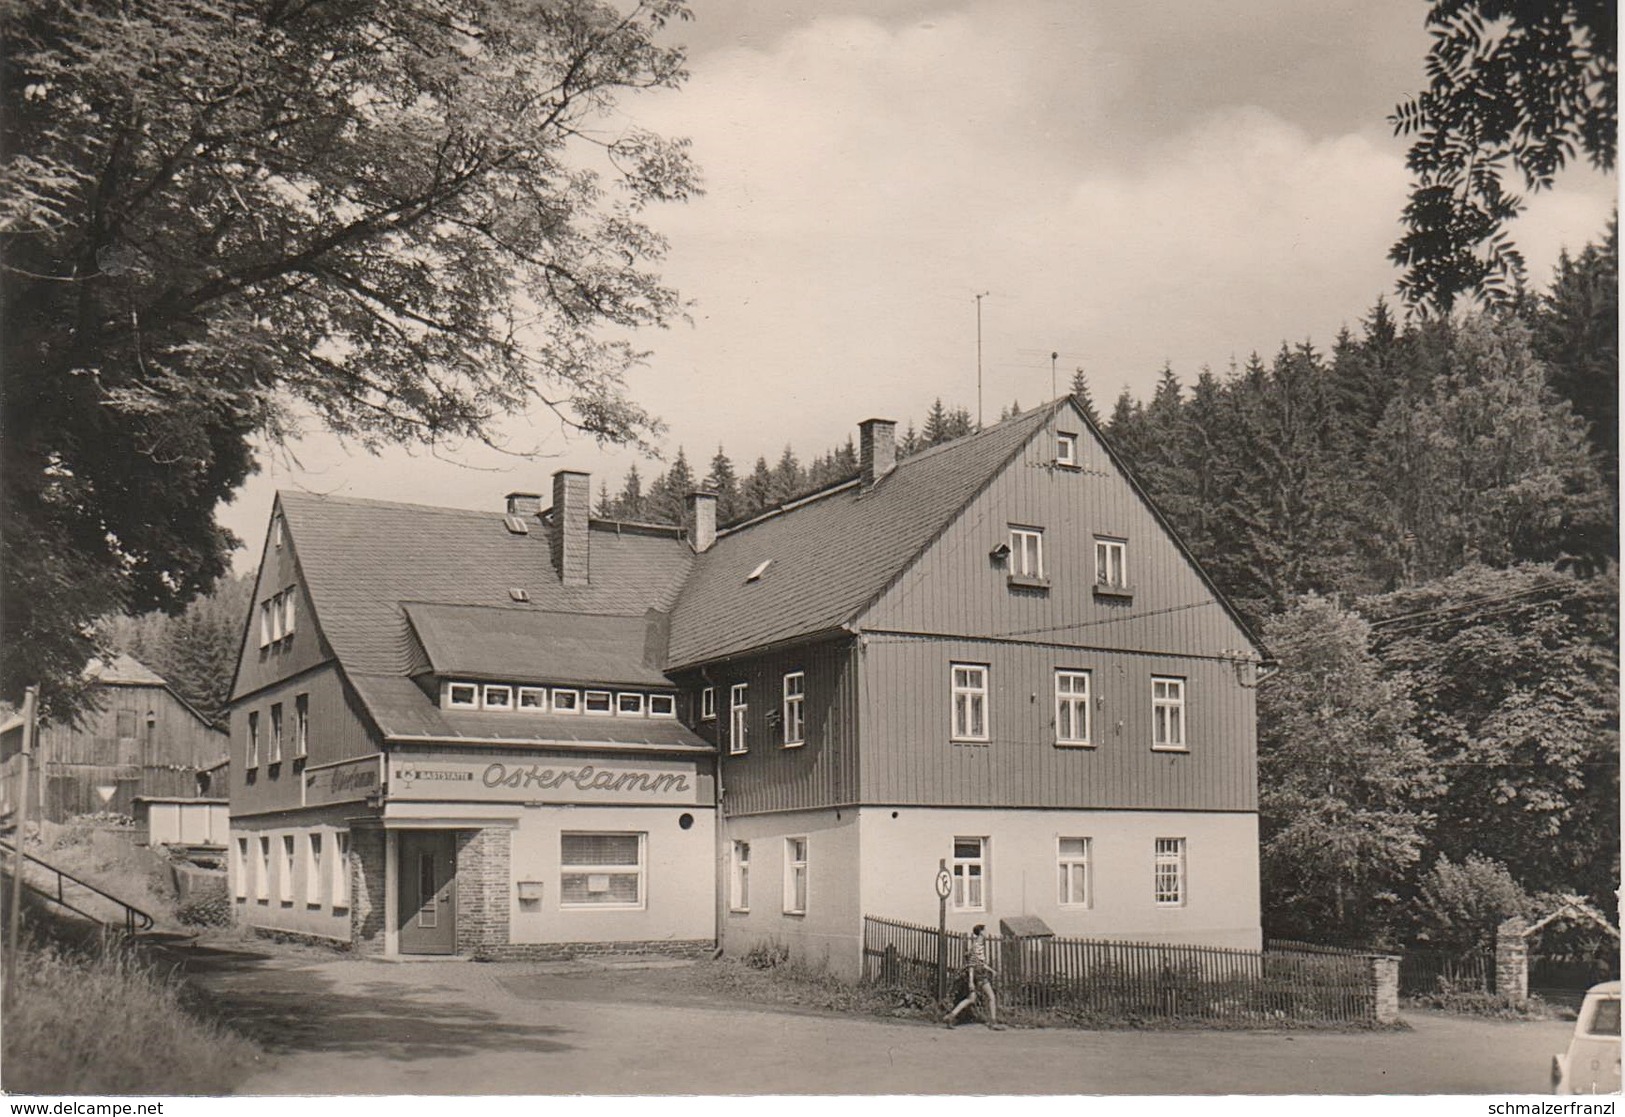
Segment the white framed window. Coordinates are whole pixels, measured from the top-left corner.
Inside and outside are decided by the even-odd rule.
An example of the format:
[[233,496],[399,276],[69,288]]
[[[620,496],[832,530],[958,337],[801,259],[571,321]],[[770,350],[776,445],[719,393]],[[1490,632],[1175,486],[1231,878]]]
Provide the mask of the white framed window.
[[245,837],[238,837],[234,845],[235,863],[233,867],[234,894],[237,900],[246,900],[248,893],[248,874],[252,871],[249,853],[249,839]]
[[984,665],[953,663],[951,667],[952,705],[952,739],[960,741],[988,741],[987,701],[988,697],[988,667]]
[[1095,584],[1100,587],[1115,589],[1126,589],[1129,583],[1126,567],[1126,540],[1098,537],[1095,540]]
[[267,647],[272,643],[271,606],[271,600],[262,601],[260,606],[259,629],[260,636],[259,645],[262,649]]
[[294,749],[294,756],[302,758],[308,756],[309,729],[309,694],[298,694],[295,698]]
[[950,901],[953,910],[961,912],[983,912],[987,910],[987,838],[956,836],[953,840],[953,856],[950,863],[953,885]]
[[1157,906],[1181,906],[1185,903],[1186,838],[1156,838],[1154,850],[1154,899]]
[[307,851],[305,877],[305,901],[308,906],[321,906],[321,893],[323,849],[323,835],[318,832],[309,832],[307,836]]
[[278,884],[279,902],[284,903],[293,903],[295,868],[295,839],[292,834],[282,835],[282,860]]
[[650,718],[676,718],[676,696],[671,694],[651,694],[648,698],[648,710]]
[[587,690],[583,694],[584,712],[589,715],[600,716],[613,716],[613,695],[608,691]]
[[268,901],[272,869],[271,856],[271,840],[269,836],[259,836],[258,841],[258,856],[256,864],[255,896],[258,901]]
[[1088,671],[1069,669],[1057,669],[1055,673],[1055,719],[1057,744],[1074,745],[1089,745],[1091,741],[1091,718],[1090,714],[1091,676]]
[[334,910],[349,909],[351,896],[349,859],[350,849],[350,834],[346,831],[334,833],[334,846],[333,855],[330,859],[332,866],[331,905]]
[[805,914],[807,910],[808,894],[808,839],[803,836],[786,838],[785,846],[784,910],[785,914]]
[[735,840],[732,844],[731,873],[729,904],[731,911],[747,913],[750,909],[749,880],[750,866],[750,842]]
[[700,720],[714,720],[716,716],[716,696],[714,687],[706,687],[701,690],[700,697]]
[[272,544],[275,549],[280,549],[283,544],[284,531],[282,519],[279,515],[272,519],[271,528]]
[[564,714],[576,714],[580,712],[580,694],[577,690],[553,688],[551,696],[553,713]]
[[1043,530],[1038,528],[1012,526],[1010,530],[1010,573],[1015,576],[1042,580],[1044,576],[1043,547]]
[[451,683],[447,685],[447,707],[454,709],[471,709],[478,708],[479,702],[479,689],[475,684]]
[[295,630],[295,611],[296,587],[289,587],[282,595],[282,608],[283,614],[282,633],[283,637],[291,637]]
[[260,719],[258,711],[249,711],[247,715],[246,738],[246,751],[245,768],[250,769],[256,768],[259,764],[260,746]]
[[513,709],[514,691],[511,686],[487,684],[482,687],[482,708],[489,710],[509,710]]
[[1057,858],[1059,891],[1058,900],[1060,906],[1070,908],[1089,908],[1092,904],[1090,871],[1091,840],[1087,837],[1059,837]]
[[1185,726],[1185,680],[1177,677],[1154,676],[1152,680],[1153,749],[1184,750],[1188,747]]
[[560,888],[562,908],[642,908],[644,904],[644,857],[646,834],[641,832],[565,832],[561,834]]
[[730,707],[729,750],[731,754],[744,754],[747,750],[748,684],[734,684],[730,691]]
[[547,689],[542,687],[530,687],[522,686],[517,688],[517,708],[523,711],[535,713],[545,711],[547,707]]
[[631,692],[621,692],[616,694],[616,711],[619,716],[643,716],[645,696],[641,693]]
[[284,626],[287,616],[284,605],[284,594],[280,592],[273,595],[262,604],[262,616],[265,621],[265,630],[267,642],[274,645],[285,636]]
[[783,725],[783,743],[785,747],[796,747],[805,743],[804,697],[805,693],[805,672],[793,672],[783,675],[782,721]]
[[275,764],[282,761],[284,724],[283,707],[281,703],[273,703],[269,710],[270,721],[268,759],[268,763]]
[[1077,435],[1069,433],[1056,433],[1056,464],[1074,467],[1077,463]]

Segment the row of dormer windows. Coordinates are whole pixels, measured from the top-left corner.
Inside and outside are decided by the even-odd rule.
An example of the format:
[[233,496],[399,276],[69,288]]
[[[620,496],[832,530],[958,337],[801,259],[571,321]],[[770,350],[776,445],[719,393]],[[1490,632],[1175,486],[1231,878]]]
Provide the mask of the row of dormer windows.
[[290,587],[261,602],[259,622],[259,647],[266,648],[292,636],[295,628],[295,587]]
[[450,710],[510,712],[668,719],[676,719],[676,697],[675,693],[537,686],[502,683],[451,682],[443,683],[441,708]]

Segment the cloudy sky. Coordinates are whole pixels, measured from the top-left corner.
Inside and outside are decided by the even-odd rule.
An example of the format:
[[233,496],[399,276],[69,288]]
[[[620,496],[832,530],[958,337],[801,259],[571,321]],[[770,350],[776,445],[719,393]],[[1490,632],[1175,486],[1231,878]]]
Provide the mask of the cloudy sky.
[[[691,80],[683,90],[625,104],[630,121],[692,139],[708,195],[650,216],[671,243],[663,276],[693,303],[693,324],[639,338],[654,356],[630,381],[634,397],[667,422],[666,453],[681,447],[700,466],[723,444],[741,472],[792,443],[802,461],[841,442],[869,415],[919,421],[935,397],[977,410],[976,293],[982,300],[984,407],[990,421],[1014,399],[1028,406],[1050,397],[1050,352],[1058,352],[1061,386],[1082,366],[1103,408],[1125,388],[1144,399],[1165,361],[1184,379],[1306,337],[1324,348],[1392,287],[1397,273],[1385,260],[1405,195],[1404,147],[1384,122],[1394,104],[1422,82],[1424,0],[984,0],[825,0],[812,4],[693,0],[697,18],[674,32],[690,49]],[[545,489],[554,468],[586,469],[616,488],[634,456],[563,436],[549,417],[515,420],[513,436],[554,456],[523,462],[478,449],[374,457],[316,434],[265,464],[220,518],[256,548],[238,566],[252,566],[276,488],[493,509],[509,489]],[[1545,283],[1561,247],[1579,248],[1600,233],[1616,199],[1616,181],[1578,170],[1536,200],[1514,230],[1537,282]]]

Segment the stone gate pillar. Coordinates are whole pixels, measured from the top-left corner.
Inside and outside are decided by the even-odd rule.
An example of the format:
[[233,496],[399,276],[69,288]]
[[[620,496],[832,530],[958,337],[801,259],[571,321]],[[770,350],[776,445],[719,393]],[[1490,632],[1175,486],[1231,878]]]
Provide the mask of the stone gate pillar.
[[1494,957],[1494,991],[1521,1000],[1528,997],[1528,972],[1527,923],[1520,917],[1514,916],[1501,923],[1497,928]]

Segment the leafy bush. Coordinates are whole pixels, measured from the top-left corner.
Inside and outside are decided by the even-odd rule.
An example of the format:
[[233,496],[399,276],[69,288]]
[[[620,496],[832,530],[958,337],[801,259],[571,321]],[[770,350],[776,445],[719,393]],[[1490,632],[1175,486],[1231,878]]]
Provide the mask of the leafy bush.
[[775,970],[788,966],[790,959],[789,947],[775,940],[762,940],[753,945],[744,956],[744,963],[753,969],[764,970]]
[[214,927],[229,927],[233,921],[233,905],[224,881],[215,885],[198,889],[176,908],[176,917],[180,923],[187,926]]
[[1496,926],[1511,916],[1529,916],[1532,900],[1502,863],[1470,853],[1459,865],[1442,855],[1422,880],[1416,906],[1416,937],[1422,942],[1452,948],[1469,949],[1492,941]]
[[1465,1015],[1518,1020],[1539,1020],[1560,1018],[1561,1014],[1536,994],[1521,999],[1508,994],[1457,989],[1441,979],[1439,991],[1415,995],[1406,1000],[1411,1007],[1431,1009]]

